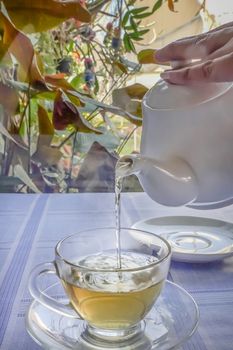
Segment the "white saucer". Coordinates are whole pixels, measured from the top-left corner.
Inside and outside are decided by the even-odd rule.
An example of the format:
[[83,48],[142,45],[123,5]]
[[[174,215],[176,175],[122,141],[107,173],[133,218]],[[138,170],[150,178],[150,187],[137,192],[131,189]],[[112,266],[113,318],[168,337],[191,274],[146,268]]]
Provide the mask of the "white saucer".
[[[123,346],[113,342],[110,346],[103,343],[98,347],[85,342],[84,330],[85,324],[83,320],[66,317],[45,307],[37,301],[33,301],[30,306],[26,318],[26,326],[27,330],[33,339],[41,346],[47,349],[54,350],[90,350],[94,349],[99,350],[115,349],[128,350],[165,350],[178,349],[188,338],[192,336],[197,327],[199,316],[198,308],[192,297],[183,289],[172,282],[166,281],[162,292],[155,305],[142,323],[142,331],[133,344]],[[57,283],[46,289],[46,294],[54,297],[66,300],[61,284]]]
[[147,231],[157,234],[168,240],[172,247],[172,259],[176,261],[201,263],[221,260],[232,255],[233,255],[233,224],[218,220],[198,217],[181,216],[177,216],[171,217],[150,218],[136,223],[132,226],[133,228]]

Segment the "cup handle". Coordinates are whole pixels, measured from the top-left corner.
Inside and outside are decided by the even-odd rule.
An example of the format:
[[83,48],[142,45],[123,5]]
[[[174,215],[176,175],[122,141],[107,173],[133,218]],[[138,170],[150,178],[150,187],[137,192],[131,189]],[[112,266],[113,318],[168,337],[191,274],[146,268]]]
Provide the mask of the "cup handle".
[[32,296],[39,302],[50,309],[63,315],[68,317],[81,319],[78,315],[70,305],[71,304],[64,304],[45,294],[45,292],[41,291],[39,285],[38,277],[45,274],[53,274],[57,275],[56,267],[55,266],[53,262],[49,262],[47,263],[43,263],[36,266],[32,271],[29,278],[29,290]]

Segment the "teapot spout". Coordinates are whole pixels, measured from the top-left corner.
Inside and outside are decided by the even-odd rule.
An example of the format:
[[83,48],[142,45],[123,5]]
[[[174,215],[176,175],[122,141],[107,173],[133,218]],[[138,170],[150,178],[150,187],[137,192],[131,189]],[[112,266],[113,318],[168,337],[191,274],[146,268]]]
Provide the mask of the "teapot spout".
[[196,177],[192,168],[185,160],[175,157],[162,161],[156,160],[138,155],[131,155],[129,156],[124,156],[118,161],[116,169],[116,176],[123,177],[135,174],[138,178],[144,190],[154,201],[167,206],[180,206],[192,203],[197,198],[198,192],[198,185]]
[[118,160],[118,161],[116,165],[116,177],[120,177],[123,178],[127,176],[133,175],[137,175],[138,176],[143,166],[145,159],[143,158],[139,155],[127,155],[122,157]]

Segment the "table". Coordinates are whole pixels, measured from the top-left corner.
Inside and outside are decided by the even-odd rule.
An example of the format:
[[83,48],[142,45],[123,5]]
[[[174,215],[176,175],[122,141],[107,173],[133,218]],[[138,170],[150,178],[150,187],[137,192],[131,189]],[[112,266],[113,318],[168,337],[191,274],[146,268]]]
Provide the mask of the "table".
[[[105,226],[111,226],[115,225],[114,208],[114,194],[110,193],[88,193],[84,194],[30,194],[26,195],[14,194],[0,194],[0,350],[37,350],[41,348],[30,338],[25,329],[24,320],[25,313],[32,299],[27,288],[28,277],[31,270],[36,264],[53,260],[55,243],[67,235],[86,229]],[[197,264],[172,263],[169,275],[169,279],[185,288],[194,298],[199,306],[201,316],[198,329],[192,338],[183,346],[183,350],[229,350],[233,348],[233,258],[228,258],[221,262],[201,265]],[[204,211],[193,210],[188,208],[166,208],[155,203],[144,193],[123,193],[122,198],[122,226],[128,227],[140,220],[150,217],[185,215],[208,217],[233,222],[233,206],[220,209]]]

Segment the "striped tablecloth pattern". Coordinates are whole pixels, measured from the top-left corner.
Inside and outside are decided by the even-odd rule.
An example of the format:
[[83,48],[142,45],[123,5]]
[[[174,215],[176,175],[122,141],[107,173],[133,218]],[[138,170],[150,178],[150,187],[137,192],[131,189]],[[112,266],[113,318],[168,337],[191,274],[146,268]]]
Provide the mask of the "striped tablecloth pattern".
[[[114,207],[114,195],[110,193],[104,194],[46,194],[38,195],[0,194],[0,350],[37,350],[41,348],[30,338],[25,329],[25,313],[32,299],[27,288],[29,275],[32,268],[39,263],[52,260],[54,255],[54,247],[56,242],[68,235],[81,230],[99,227],[115,226]],[[191,339],[183,346],[183,350],[233,350],[233,258],[228,258],[221,262],[202,264],[172,263],[169,275],[169,279],[185,288],[194,298],[199,306],[201,316],[198,329]],[[129,227],[139,220],[151,217],[185,215],[208,217],[233,222],[233,206],[211,211],[199,211],[186,208],[166,208],[154,203],[145,193],[127,193],[122,195],[122,226]],[[48,282],[45,278],[44,283],[45,288]]]

